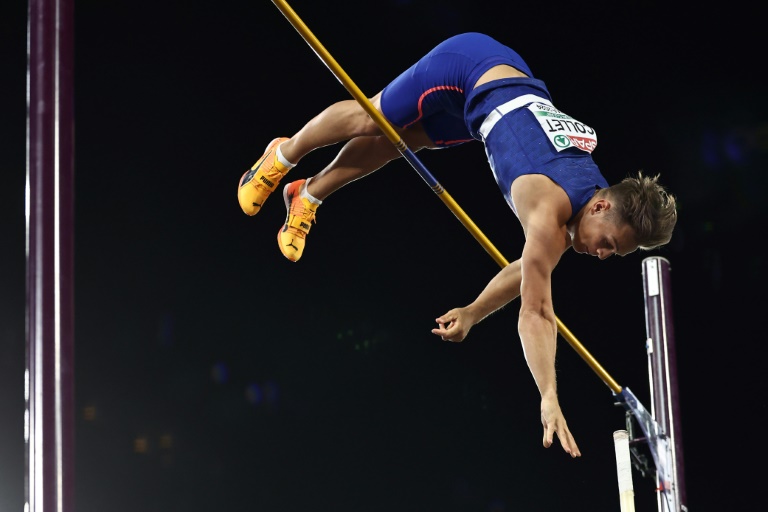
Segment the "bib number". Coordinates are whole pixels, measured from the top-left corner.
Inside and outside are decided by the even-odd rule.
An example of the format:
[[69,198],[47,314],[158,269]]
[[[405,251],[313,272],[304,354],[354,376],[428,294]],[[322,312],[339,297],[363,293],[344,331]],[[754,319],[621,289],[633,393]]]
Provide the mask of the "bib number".
[[535,116],[551,143],[558,152],[571,147],[590,153],[597,147],[597,138],[595,130],[553,107],[542,103],[534,102],[527,107]]

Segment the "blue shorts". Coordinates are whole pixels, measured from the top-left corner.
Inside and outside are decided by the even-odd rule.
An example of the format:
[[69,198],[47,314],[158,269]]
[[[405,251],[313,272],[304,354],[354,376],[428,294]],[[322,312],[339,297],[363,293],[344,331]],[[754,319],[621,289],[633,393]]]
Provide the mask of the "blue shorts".
[[466,33],[451,37],[438,45],[384,88],[381,97],[381,110],[385,117],[397,127],[403,128],[420,121],[430,139],[439,147],[448,147],[464,143],[475,139],[469,130],[465,121],[465,105],[467,98],[480,76],[494,66],[505,64],[513,67],[533,78],[531,71],[523,59],[514,51],[488,36],[480,33]]

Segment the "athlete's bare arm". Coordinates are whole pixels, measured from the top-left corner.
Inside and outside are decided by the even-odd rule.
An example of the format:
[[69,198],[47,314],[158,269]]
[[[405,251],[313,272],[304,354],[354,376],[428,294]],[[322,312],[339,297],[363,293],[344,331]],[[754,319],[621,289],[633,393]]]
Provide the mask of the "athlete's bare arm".
[[514,181],[511,192],[526,238],[521,261],[521,306],[518,324],[518,330],[527,362],[541,395],[541,419],[544,431],[543,446],[551,447],[555,432],[564,450],[573,457],[580,456],[580,451],[572,435],[559,405],[555,369],[555,362],[557,335],[557,323],[552,303],[551,284],[551,275],[561,256],[570,246],[570,238],[566,230],[566,223],[570,215],[570,203],[564,191],[544,175],[525,175]]

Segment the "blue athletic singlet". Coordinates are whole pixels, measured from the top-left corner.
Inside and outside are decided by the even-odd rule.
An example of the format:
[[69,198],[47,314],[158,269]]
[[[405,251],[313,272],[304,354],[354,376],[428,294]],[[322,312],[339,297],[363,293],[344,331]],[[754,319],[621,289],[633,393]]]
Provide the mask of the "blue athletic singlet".
[[[483,140],[494,176],[508,204],[517,213],[510,194],[511,183],[519,176],[526,174],[544,174],[560,185],[569,196],[573,217],[588,202],[597,188],[609,186],[590,155],[596,144],[595,131],[554,108],[545,83],[535,78],[525,61],[515,52],[487,35],[476,33],[464,33],[448,39],[437,46],[383,89],[381,97],[381,110],[388,120],[402,129],[420,120],[428,136],[438,147],[448,147],[474,140]],[[502,64],[510,65],[529,76],[491,81],[473,90],[480,76],[492,67]]]

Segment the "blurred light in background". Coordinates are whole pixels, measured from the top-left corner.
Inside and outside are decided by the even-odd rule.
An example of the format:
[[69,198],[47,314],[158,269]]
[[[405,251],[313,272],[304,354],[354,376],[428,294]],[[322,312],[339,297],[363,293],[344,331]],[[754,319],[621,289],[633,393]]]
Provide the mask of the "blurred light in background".
[[228,382],[229,376],[229,371],[228,366],[222,362],[218,362],[213,365],[211,372],[211,376],[214,382],[218,384],[224,384]]

